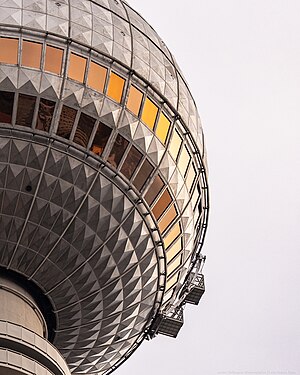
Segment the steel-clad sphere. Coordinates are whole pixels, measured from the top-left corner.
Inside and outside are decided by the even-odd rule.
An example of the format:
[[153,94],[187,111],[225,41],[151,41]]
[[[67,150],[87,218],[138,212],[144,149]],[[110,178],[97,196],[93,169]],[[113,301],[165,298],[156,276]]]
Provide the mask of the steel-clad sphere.
[[158,35],[141,16],[122,0],[7,0],[0,5],[0,268],[16,275],[36,288],[46,301],[52,317],[48,323],[54,345],[64,357],[72,373],[106,373],[112,371],[132,353],[149,333],[158,315],[174,311],[184,303],[184,296],[198,261],[205,234],[208,214],[208,194],[206,174],[206,157],[201,124],[195,104],[184,78],[171,53]]

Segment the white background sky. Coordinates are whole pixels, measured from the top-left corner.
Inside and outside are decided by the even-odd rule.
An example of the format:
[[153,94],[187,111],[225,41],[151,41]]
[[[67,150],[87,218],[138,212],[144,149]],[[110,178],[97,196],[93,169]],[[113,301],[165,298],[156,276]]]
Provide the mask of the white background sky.
[[214,375],[222,373],[245,374],[300,374],[300,325],[299,280],[300,158],[298,152],[300,137],[300,0],[128,0],[133,7],[142,14],[156,30],[174,54],[190,86],[202,119],[208,152],[211,205],[209,228],[203,251],[208,256],[204,271],[206,278],[206,292],[198,308],[188,305],[185,311],[185,324],[176,340],[160,336],[150,342],[144,342],[131,358],[116,371],[118,375],[189,374]]

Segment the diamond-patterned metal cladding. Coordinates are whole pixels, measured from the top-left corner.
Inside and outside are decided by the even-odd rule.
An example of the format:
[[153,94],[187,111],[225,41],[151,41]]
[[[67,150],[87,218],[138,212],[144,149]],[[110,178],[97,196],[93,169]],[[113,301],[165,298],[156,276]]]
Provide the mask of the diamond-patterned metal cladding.
[[[12,130],[10,125],[0,124],[0,261],[0,265],[20,273],[37,284],[52,302],[57,320],[55,344],[64,356],[72,372],[101,374],[111,371],[136,349],[155,316],[161,308],[165,290],[167,273],[163,238],[170,229],[162,235],[145,200],[148,186],[137,192],[133,185],[109,165],[107,149],[100,158],[79,147],[71,140],[60,142],[56,132],[59,118],[55,117],[49,134],[32,128]],[[178,297],[197,247],[202,244],[205,233],[207,214],[201,214],[201,225],[194,220],[195,204],[191,195],[197,190],[195,182],[192,190],[187,188],[184,175],[170,150],[173,129],[182,129],[183,145],[187,145],[197,172],[197,185],[201,190],[201,207],[207,209],[205,168],[206,158],[201,124],[194,101],[174,58],[156,33],[141,16],[124,1],[106,0],[22,0],[6,0],[0,3],[0,36],[11,37],[22,35],[22,39],[53,44],[64,49],[64,74],[57,75],[15,64],[0,64],[0,91],[10,91],[55,101],[59,116],[62,104],[81,110],[111,128],[112,134],[107,148],[111,147],[117,135],[121,134],[154,164],[154,172],[149,181],[159,173],[172,195],[182,230],[181,264],[177,271],[179,278],[174,287],[172,301]],[[125,108],[125,98],[118,102],[88,87],[85,82],[76,82],[67,76],[70,50],[113,69],[131,83],[136,83],[143,93],[168,110],[172,123],[167,142],[163,144],[149,127]]]
[[33,141],[17,139],[13,137],[1,137],[0,142],[0,265],[21,273],[41,287],[53,304],[58,324],[54,343],[68,361],[71,371],[99,373],[109,368],[121,358],[142,333],[149,318],[155,302],[158,283],[158,266],[156,250],[151,235],[142,215],[138,211],[134,203],[127,198],[119,187],[104,174],[103,170],[93,168],[82,160],[76,159],[69,154],[58,150],[54,144],[42,145]]

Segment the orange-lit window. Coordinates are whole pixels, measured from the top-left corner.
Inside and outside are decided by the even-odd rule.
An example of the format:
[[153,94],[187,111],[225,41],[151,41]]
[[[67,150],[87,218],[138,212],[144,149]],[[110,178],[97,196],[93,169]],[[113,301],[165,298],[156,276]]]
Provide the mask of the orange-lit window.
[[121,168],[121,173],[123,174],[129,179],[131,178],[141,160],[142,156],[142,154],[133,146],[132,146],[129,151],[125,160]]
[[0,91],[0,122],[10,124],[12,120],[12,115],[14,99],[14,93],[10,92]]
[[25,41],[23,41],[22,46],[22,61],[21,65],[23,66],[40,69],[41,58],[42,48],[42,44],[33,42]]
[[167,291],[175,285],[178,280],[179,276],[179,273],[176,274],[169,279],[166,284],[166,291]]
[[182,249],[182,240],[180,237],[167,251],[167,263],[168,263],[179,254]]
[[189,190],[190,191],[192,187],[197,173],[196,172],[194,164],[192,163],[187,174],[186,179],[186,184]]
[[77,55],[71,52],[70,57],[69,64],[68,77],[77,81],[82,82],[84,81],[84,77],[85,73],[87,59]]
[[31,96],[23,94],[19,94],[18,100],[18,104],[16,122],[17,125],[31,127],[35,108],[36,98],[33,96]]
[[102,155],[104,149],[106,145],[112,130],[112,129],[101,123],[99,123],[91,149],[91,151],[98,155]]
[[180,266],[181,262],[181,260],[182,256],[177,257],[169,266],[168,264],[167,270],[167,274],[169,275],[176,269]]
[[187,146],[184,146],[180,155],[178,162],[178,167],[183,176],[184,176],[188,167],[189,163],[191,159],[190,155],[186,147]]
[[177,131],[174,131],[173,134],[172,140],[171,140],[169,148],[169,151],[174,160],[176,161],[178,155],[182,142],[182,140],[180,136]]
[[164,183],[159,175],[157,175],[154,179],[145,196],[145,199],[150,207],[164,186]]
[[156,219],[159,219],[160,217],[172,201],[172,198],[168,190],[169,189],[166,189],[155,205],[152,210],[152,212]]
[[93,118],[83,113],[81,113],[78,123],[76,131],[74,137],[74,142],[84,147],[87,147],[89,140],[91,134],[95,123],[96,119]]
[[170,208],[162,218],[158,224],[160,232],[162,233],[174,220],[177,216],[177,212],[174,204],[172,204]]
[[108,88],[107,93],[108,96],[116,101],[120,103],[121,101],[125,80],[116,74],[112,72],[110,76]]
[[143,93],[133,86],[130,86],[129,94],[127,104],[127,108],[136,115],[138,116],[142,100],[143,97]]
[[63,106],[61,112],[58,128],[57,133],[60,136],[65,138],[69,138],[76,118],[77,112],[78,111],[74,109],[67,106]]
[[2,38],[0,38],[0,62],[6,63],[9,64],[17,64],[18,60],[18,39]]
[[166,236],[164,239],[164,242],[165,248],[169,248],[167,247],[180,235],[181,231],[180,224],[178,223],[177,222]]
[[162,113],[161,112],[155,132],[157,136],[161,141],[161,142],[165,144],[166,140],[170,127],[171,123],[166,116]]
[[158,107],[148,98],[146,98],[141,119],[150,129],[153,129],[154,127],[155,122],[158,110]]
[[143,187],[145,183],[149,177],[152,172],[154,168],[153,167],[147,159],[145,159],[141,167],[133,181],[133,185],[140,191]]
[[107,69],[91,61],[88,74],[88,78],[87,82],[90,87],[102,93],[104,91],[104,87],[107,73]]
[[59,48],[53,47],[47,44],[46,48],[45,59],[45,63],[44,70],[48,72],[50,72],[59,75],[61,74],[62,63],[63,55],[63,50]]
[[108,158],[108,162],[113,166],[117,168],[124,154],[129,142],[119,134],[118,135]]

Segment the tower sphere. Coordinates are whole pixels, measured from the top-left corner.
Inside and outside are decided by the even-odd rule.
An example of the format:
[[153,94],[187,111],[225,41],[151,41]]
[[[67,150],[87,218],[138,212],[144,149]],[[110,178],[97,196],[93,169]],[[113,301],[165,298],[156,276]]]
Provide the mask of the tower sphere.
[[[101,374],[111,372],[131,354],[145,338],[160,332],[175,336],[171,323],[182,325],[182,308],[198,287],[202,258],[201,251],[208,218],[208,194],[206,174],[206,157],[201,124],[194,101],[185,80],[172,55],[162,40],[146,21],[123,0],[7,0],[0,5],[0,267],[6,298],[13,301],[26,300],[24,308],[36,320],[43,316],[40,328],[64,358],[72,373]],[[0,309],[0,325],[6,319],[17,326],[22,325]]]

